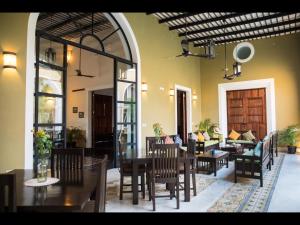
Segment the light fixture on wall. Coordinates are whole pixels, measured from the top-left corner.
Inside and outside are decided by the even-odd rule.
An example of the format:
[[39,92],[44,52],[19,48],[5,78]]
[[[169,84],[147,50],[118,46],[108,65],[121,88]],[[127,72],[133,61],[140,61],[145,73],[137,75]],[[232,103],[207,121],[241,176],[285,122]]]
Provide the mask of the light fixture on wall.
[[16,57],[16,53],[7,51],[3,51],[3,68],[12,68],[16,69],[17,58]]
[[175,94],[175,93],[174,89],[170,88],[169,93],[170,96],[174,96]]
[[[50,45],[45,51],[45,58],[46,62],[51,63],[55,63],[56,61],[56,52],[54,48],[52,48],[52,42],[50,39]],[[52,17],[51,15],[50,24],[51,25],[52,23]]]
[[70,61],[72,57],[72,49],[71,49],[67,51],[67,62],[71,62]]
[[196,94],[194,93],[192,97],[193,100],[197,100],[198,98]]
[[141,89],[142,92],[147,92],[148,90],[148,86],[146,82],[142,82]]

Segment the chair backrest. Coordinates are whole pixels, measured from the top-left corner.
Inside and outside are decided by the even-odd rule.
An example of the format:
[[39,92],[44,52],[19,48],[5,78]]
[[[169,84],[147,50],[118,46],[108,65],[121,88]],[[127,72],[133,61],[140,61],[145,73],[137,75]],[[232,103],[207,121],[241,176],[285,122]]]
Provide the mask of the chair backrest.
[[263,141],[263,145],[261,153],[261,159],[265,159],[270,153],[270,148],[272,147],[271,144],[271,137],[269,136]]
[[65,149],[52,149],[51,156],[51,171],[57,170],[74,169],[83,169],[84,153],[84,149],[82,148],[69,148]]
[[156,144],[164,144],[165,138],[166,137],[158,137],[160,138],[154,137],[146,137],[146,155],[151,155],[151,153],[153,149],[153,145]]
[[97,182],[96,190],[95,203],[94,212],[105,212],[106,195],[107,177],[107,168],[108,158],[106,154],[105,157],[98,163],[97,163],[96,167],[98,171]]
[[271,134],[271,142],[273,152],[277,147],[278,141],[278,131],[273,131]]
[[155,144],[153,145],[152,158],[152,173],[153,177],[158,177],[161,179],[169,179],[176,178],[176,177],[179,173],[179,145],[177,144]]
[[[16,212],[16,175],[14,174],[0,174],[0,212],[5,212],[7,207],[8,212]],[[7,206],[6,203],[6,199],[7,201]]]
[[188,139],[187,148],[187,153],[190,154],[195,155],[196,153],[196,140],[192,139]]

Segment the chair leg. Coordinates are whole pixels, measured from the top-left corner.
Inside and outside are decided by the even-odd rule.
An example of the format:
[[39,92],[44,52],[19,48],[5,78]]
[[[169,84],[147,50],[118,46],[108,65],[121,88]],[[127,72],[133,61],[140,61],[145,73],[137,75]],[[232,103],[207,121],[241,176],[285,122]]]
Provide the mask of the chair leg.
[[141,187],[143,199],[145,199],[145,180],[144,173],[141,177]]
[[179,179],[177,179],[176,186],[176,196],[177,204],[177,208],[178,210],[180,206],[178,205],[180,204],[179,199]]
[[123,188],[124,176],[121,175],[120,180],[120,194],[119,199],[122,200],[123,200]]
[[234,174],[234,182],[237,183],[237,176],[236,169],[236,165],[235,163]]
[[152,199],[152,191],[150,178],[149,176],[148,186],[149,184],[148,189],[149,197],[149,201],[153,200]]
[[197,195],[196,188],[196,181],[195,172],[193,169],[192,175],[193,189],[193,193],[195,197]]
[[269,163],[269,171],[271,171],[271,160]]
[[261,169],[260,174],[260,187],[263,187],[263,174]]
[[156,211],[155,200],[155,184],[154,180],[150,181],[152,182],[151,192],[151,196],[153,205],[153,211]]

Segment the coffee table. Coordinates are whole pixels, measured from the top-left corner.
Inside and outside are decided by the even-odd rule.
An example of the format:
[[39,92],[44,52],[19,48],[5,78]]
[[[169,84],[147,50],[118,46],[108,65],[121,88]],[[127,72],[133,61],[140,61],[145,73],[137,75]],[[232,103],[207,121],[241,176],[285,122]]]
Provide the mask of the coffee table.
[[215,177],[217,174],[217,170],[221,168],[224,165],[223,160],[226,160],[226,166],[228,169],[229,155],[230,155],[229,152],[220,150],[210,150],[202,154],[197,155],[197,172],[199,172],[198,162],[202,162],[210,164],[209,165],[208,173],[209,173],[213,172]]
[[229,160],[233,160],[233,155],[238,154],[243,154],[244,152],[243,146],[240,144],[228,144],[220,143],[219,146],[220,150],[224,151],[229,152]]

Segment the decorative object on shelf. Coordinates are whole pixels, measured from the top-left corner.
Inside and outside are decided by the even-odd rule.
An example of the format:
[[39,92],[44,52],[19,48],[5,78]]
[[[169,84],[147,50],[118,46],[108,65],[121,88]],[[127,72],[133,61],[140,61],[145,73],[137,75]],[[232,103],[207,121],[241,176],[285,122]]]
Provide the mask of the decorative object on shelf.
[[290,125],[285,129],[279,132],[279,144],[282,146],[286,146],[288,149],[288,153],[290,154],[294,154],[296,153],[297,145],[296,147],[297,139],[300,134],[300,130],[299,125]]
[[66,129],[67,137],[67,147],[72,148],[79,147],[79,145],[84,147],[86,140],[86,138],[83,130],[79,129],[81,128],[71,126]]
[[173,88],[170,88],[169,93],[170,96],[174,96],[175,94],[175,92]]
[[78,107],[73,107],[73,113],[78,113]]
[[16,57],[16,53],[7,51],[3,51],[3,68],[11,68],[16,69],[17,58]]
[[79,112],[79,118],[84,118],[84,112]]
[[142,92],[147,92],[148,90],[148,86],[146,82],[142,82],[141,89]]
[[37,181],[39,182],[43,182],[47,181],[47,174],[48,160],[50,156],[52,147],[52,140],[51,140],[49,135],[43,130],[39,130],[34,133],[34,138],[36,162],[36,167],[35,169],[37,173]]

